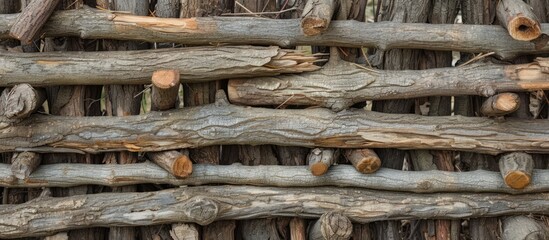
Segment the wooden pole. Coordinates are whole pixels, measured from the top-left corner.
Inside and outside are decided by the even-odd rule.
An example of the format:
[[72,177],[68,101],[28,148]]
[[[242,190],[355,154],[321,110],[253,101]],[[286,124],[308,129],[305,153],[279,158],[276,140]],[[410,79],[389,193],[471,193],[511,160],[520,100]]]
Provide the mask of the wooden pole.
[[501,174],[505,181],[506,185],[514,189],[522,189],[529,185],[531,182],[534,163],[531,155],[525,153],[517,152],[512,152],[514,153],[509,153],[502,156],[499,161],[499,165]]
[[353,230],[353,226],[350,220],[343,214],[339,212],[335,211],[331,211],[323,214],[321,216],[317,221],[315,221],[309,231],[309,240],[341,240],[350,239]]
[[337,7],[337,0],[308,0],[303,10],[303,14],[301,18],[301,26],[303,33],[307,36],[313,36],[318,35],[326,31],[330,24],[332,18]]
[[345,149],[343,154],[347,160],[352,163],[356,170],[362,173],[367,174],[375,172],[381,167],[381,161],[377,154],[371,149],[361,148],[363,149]]
[[484,101],[480,109],[482,115],[492,117],[497,116],[501,116],[509,114],[515,111],[519,108],[520,98],[517,94],[513,93],[502,93],[490,97]]
[[172,109],[176,106],[177,98],[179,92],[180,82],[180,75],[178,70],[157,70],[152,74],[151,107],[151,111],[162,111]]
[[328,171],[329,167],[336,163],[339,156],[339,151],[334,149],[324,148],[315,148],[310,151],[307,157],[307,161],[311,172],[313,176],[319,176],[324,175]]
[[34,170],[40,165],[41,159],[40,155],[36,153],[30,152],[23,152],[21,153],[14,153],[12,157],[12,161],[11,168],[12,174],[17,178],[22,180],[27,179]]
[[502,26],[507,29],[510,36],[517,40],[524,41],[530,41],[539,37],[542,33],[540,25],[539,19],[533,11],[531,6],[522,1],[512,0],[499,0],[497,6],[497,10],[496,14],[499,21]]
[[38,110],[42,106],[46,99],[46,93],[44,89],[34,88],[28,84],[19,84],[9,89],[5,89],[2,92],[2,96],[0,96],[0,115],[3,115],[8,118],[13,119],[22,119],[27,117]]
[[170,173],[177,177],[181,178],[188,177],[192,172],[192,166],[193,166],[192,162],[188,156],[188,151],[184,154],[174,150],[169,151],[157,152],[148,152],[147,155],[151,160]]
[[11,27],[9,34],[10,36],[19,40],[25,44],[30,44],[34,38],[38,37],[37,35],[43,26],[59,4],[60,0],[33,0],[27,5],[19,15]]

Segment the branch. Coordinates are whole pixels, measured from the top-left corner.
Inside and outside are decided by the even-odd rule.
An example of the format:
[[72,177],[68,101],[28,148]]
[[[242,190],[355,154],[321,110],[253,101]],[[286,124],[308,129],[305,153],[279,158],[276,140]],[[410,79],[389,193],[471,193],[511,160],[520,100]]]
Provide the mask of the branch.
[[0,65],[4,66],[0,76],[0,86],[10,86],[20,83],[25,83],[35,86],[70,85],[145,84],[151,83],[151,78],[153,74],[159,67],[181,71],[180,77],[183,82],[198,82],[235,77],[272,76],[282,73],[296,73],[319,69],[312,63],[318,58],[311,56],[307,56],[298,51],[292,50],[284,50],[277,47],[232,46],[228,47],[196,47],[188,48],[130,51],[76,52],[21,53],[5,52],[0,53]]
[[158,70],[153,73],[152,78],[151,103],[151,111],[162,111],[172,109],[176,106],[177,98],[179,92],[180,82],[180,74],[178,70]]
[[312,226],[309,231],[309,240],[342,240],[349,239],[351,236],[353,228],[352,222],[344,215],[342,213],[335,211],[331,211],[323,214]]
[[497,116],[501,116],[509,114],[516,111],[520,105],[520,97],[515,93],[502,93],[490,97],[484,101],[480,109],[481,114],[484,116],[491,116],[489,117]]
[[8,118],[13,119],[20,119],[25,118],[29,116],[40,109],[46,99],[46,93],[44,89],[34,88],[28,84],[25,83],[16,85],[10,89],[7,88],[2,91],[0,98],[0,116],[3,115]]
[[193,166],[192,162],[188,156],[188,151],[184,154],[174,150],[169,151],[153,152],[148,152],[147,155],[152,161],[173,175],[180,178],[188,177],[192,172]]
[[12,174],[18,179],[23,180],[27,179],[34,170],[39,166],[41,161],[41,157],[39,154],[31,152],[23,152],[21,153],[14,153],[12,157],[12,161],[11,168]]
[[18,16],[16,20],[11,27],[10,32],[10,36],[19,40],[25,44],[30,44],[35,37],[40,37],[37,34],[52,14],[60,1],[58,0],[33,0],[26,6]]
[[498,0],[496,15],[499,21],[502,26],[507,29],[510,36],[517,40],[524,41],[530,41],[536,39],[542,34],[539,19],[533,11],[531,6],[523,1],[511,0]]
[[509,91],[516,92],[549,89],[549,73],[545,66],[549,64],[549,60],[539,57],[535,62],[528,64],[503,66],[489,64],[477,65],[455,68],[443,68],[424,70],[406,70],[402,71],[378,70],[363,68],[352,63],[343,62],[335,65],[325,67],[318,71],[301,74],[295,74],[249,79],[234,79],[229,81],[228,94],[232,103],[248,105],[307,105],[328,107],[338,111],[349,107],[356,103],[372,100],[381,100],[411,98],[434,96],[476,95],[490,96],[496,93]]
[[307,1],[303,9],[303,15],[301,19],[301,27],[304,34],[308,36],[313,36],[318,35],[324,32],[328,29],[330,22],[337,6],[337,0],[307,0]]
[[320,176],[325,174],[332,165],[336,162],[339,155],[339,151],[335,149],[329,148],[313,148],[307,156],[307,161],[312,175],[316,176]]
[[[483,52],[495,52],[497,56],[508,59],[525,54],[540,54],[549,52],[549,45],[537,50],[531,42],[515,41],[506,31],[499,26],[477,25],[398,23],[390,22],[366,23],[351,21],[332,21],[328,30],[321,35],[310,37],[302,33],[299,19],[287,20],[238,17],[195,18],[181,19],[173,19],[133,16],[121,13],[116,13],[85,8],[80,10],[59,11],[52,16],[42,32],[47,37],[70,36],[95,39],[108,39],[131,40],[154,42],[170,42],[186,44],[201,45],[224,43],[239,44],[276,45],[285,47],[304,45],[377,48],[384,50],[401,48],[406,49],[420,49],[468,52],[476,53]],[[7,33],[18,14],[11,15],[0,15],[0,38],[9,38]],[[549,32],[549,25],[543,24],[541,32]]]
[[206,186],[202,187],[186,187],[155,192],[131,193],[104,193],[58,198],[47,198],[16,205],[0,205],[0,237],[5,238],[26,237],[50,234],[54,232],[91,227],[123,226],[139,226],[180,222],[194,222],[203,225],[208,224],[215,220],[271,218],[276,217],[293,217],[318,218],[322,213],[338,210],[352,221],[362,223],[384,220],[427,219],[455,219],[498,216],[527,213],[540,214],[549,214],[549,202],[547,194],[526,194],[526,195],[454,193],[420,194],[396,192],[373,191],[353,188],[349,189],[319,188],[266,188],[246,186]]
[[375,172],[381,167],[381,161],[377,154],[371,149],[363,148],[365,149],[344,149],[343,154],[348,161],[352,163],[356,170],[362,173],[367,174]]
[[501,174],[507,186],[516,189],[522,189],[529,185],[531,182],[534,165],[534,161],[531,155],[525,153],[517,152],[505,154],[499,159],[499,166]]
[[530,239],[549,239],[549,231],[545,223],[539,223],[531,217],[523,216],[511,216],[503,219],[502,224],[502,239],[508,240],[515,239],[527,240]]

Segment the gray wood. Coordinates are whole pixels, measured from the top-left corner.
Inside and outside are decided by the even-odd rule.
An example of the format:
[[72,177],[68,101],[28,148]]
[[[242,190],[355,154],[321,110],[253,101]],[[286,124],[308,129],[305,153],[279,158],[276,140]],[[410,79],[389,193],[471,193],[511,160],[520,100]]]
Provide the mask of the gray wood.
[[13,176],[18,179],[23,180],[27,179],[34,170],[40,165],[41,159],[40,155],[36,153],[30,152],[23,152],[19,153],[14,153],[12,157],[11,169]]
[[[284,20],[238,17],[199,18],[178,20],[147,17],[138,17],[87,8],[82,10],[66,11],[54,14],[43,30],[46,36],[75,36],[84,38],[103,39],[135,40],[153,42],[171,42],[200,45],[222,43],[276,45],[287,47],[298,45],[305,45],[378,48],[382,50],[399,48],[409,49],[450,50],[465,52],[494,52],[498,56],[505,59],[513,58],[519,55],[549,53],[549,45],[536,51],[534,43],[518,41],[514,41],[507,31],[499,26],[431,24],[382,22],[376,23],[364,23],[353,21],[332,21],[328,30],[321,35],[312,37],[306,36],[301,32],[300,19]],[[18,15],[0,15],[0,38],[7,38],[9,29]],[[549,25],[541,24],[542,32],[549,32]]]
[[319,68],[311,63],[317,58],[290,50],[283,50],[278,47],[229,46],[231,47],[207,47],[130,51],[86,52],[24,53],[16,53],[4,52],[0,53],[0,65],[4,67],[0,75],[0,86],[9,86],[21,83],[26,83],[34,86],[69,85],[133,84],[150,84],[153,72],[160,69],[172,69],[180,71],[181,80],[185,82],[196,82],[236,77],[273,76],[282,73],[296,73],[315,70]]
[[521,189],[527,187],[531,182],[532,174],[534,167],[534,161],[531,155],[526,153],[518,152],[513,152],[502,155],[499,160],[499,166],[500,172],[507,186],[517,189]]
[[340,0],[308,0],[303,9],[303,12],[301,18],[301,26],[303,33],[308,36],[313,36],[318,35],[326,31],[329,26],[335,11],[338,7]]
[[324,175],[333,164],[337,162],[337,158],[339,157],[339,151],[335,149],[327,148],[313,148],[307,156],[307,161],[312,175],[317,176]]
[[530,217],[524,216],[509,216],[511,217],[504,218],[502,222],[502,240],[544,240],[549,239],[549,232],[546,225],[544,223],[540,223]]
[[0,96],[0,114],[8,118],[15,119],[20,119],[25,118],[29,116],[40,108],[41,108],[46,99],[46,93],[44,89],[38,88],[33,88],[31,85],[23,83],[24,84],[18,84],[13,87],[9,89],[5,89],[2,92],[2,96]]
[[0,152],[31,150],[46,152],[64,149],[73,149],[91,153],[126,150],[135,152],[140,151],[157,151],[225,144],[253,145],[270,144],[284,146],[366,148],[433,149],[447,150],[472,151],[491,154],[514,151],[522,151],[543,153],[549,151],[549,121],[537,120],[508,120],[504,122],[484,118],[455,116],[430,117],[401,114],[388,114],[356,109],[335,113],[326,109],[270,109],[211,104],[179,111],[153,112],[144,115],[117,117],[77,117],[34,115],[17,123],[0,117],[0,143]]
[[353,226],[350,220],[343,214],[337,211],[330,211],[322,214],[320,218],[313,223],[309,231],[309,240],[345,240],[350,238],[353,230]]

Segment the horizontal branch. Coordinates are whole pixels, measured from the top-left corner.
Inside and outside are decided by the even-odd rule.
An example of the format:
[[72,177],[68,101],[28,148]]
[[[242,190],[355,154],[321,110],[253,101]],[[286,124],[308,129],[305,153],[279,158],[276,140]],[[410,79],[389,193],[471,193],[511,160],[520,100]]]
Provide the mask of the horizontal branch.
[[228,92],[229,98],[232,103],[247,105],[303,105],[328,107],[337,110],[345,109],[356,103],[368,100],[379,100],[413,98],[431,96],[477,95],[490,96],[498,92],[512,91],[516,92],[549,89],[549,72],[545,66],[549,64],[549,59],[538,58],[534,63],[518,65],[511,65],[477,64],[463,67],[422,70],[389,71],[366,69],[349,62],[329,63],[318,71],[300,74],[294,74],[248,79],[234,79],[229,81]]
[[0,52],[0,65],[2,69],[0,73],[0,86],[10,86],[21,83],[25,83],[35,86],[68,85],[138,84],[150,84],[154,71],[162,69],[179,70],[181,82],[197,82],[236,77],[273,76],[282,73],[296,73],[319,69],[313,63],[317,57],[305,56],[301,52],[293,50],[284,50],[277,47],[233,46],[225,47],[201,47],[132,51],[74,52],[52,52],[30,53]]
[[38,152],[58,151],[60,149],[73,149],[93,153],[125,150],[130,151],[159,151],[184,148],[194,148],[215,145],[238,144],[267,145],[339,148],[388,148],[411,149],[432,149],[480,152],[490,154],[513,151],[521,151],[545,153],[549,152],[549,121],[513,119],[502,122],[488,118],[455,116],[436,117],[407,114],[391,114],[355,109],[335,113],[324,108],[308,109],[272,109],[243,107],[218,102],[214,104],[162,112],[152,112],[144,115],[117,117],[82,117],[35,115],[16,123],[0,118],[0,147],[0,152],[7,152],[24,150]]
[[11,176],[10,165],[6,164],[0,164],[0,186],[14,188],[41,187],[71,187],[90,184],[114,187],[147,183],[158,184],[169,184],[177,186],[192,185],[221,184],[268,186],[281,187],[313,187],[330,186],[363,188],[392,191],[424,193],[447,192],[493,192],[513,194],[519,194],[549,192],[549,170],[534,170],[532,176],[530,185],[522,189],[512,189],[506,185],[499,172],[479,170],[467,172],[424,171],[404,171],[382,168],[372,174],[363,174],[359,172],[351,165],[340,165],[332,166],[323,176],[313,176],[310,172],[308,166],[244,166],[240,164],[226,165],[210,165],[194,164],[192,174],[184,179],[176,178],[160,167],[150,162],[136,164],[116,165],[63,164],[41,165],[25,180],[19,180]]
[[[537,51],[534,44],[529,42],[516,41],[501,26],[449,24],[394,23],[390,22],[368,23],[353,21],[332,21],[326,32],[317,36],[305,36],[300,27],[300,19],[284,20],[238,17],[226,17],[175,19],[134,16],[86,8],[82,10],[60,11],[52,16],[43,30],[44,36],[72,36],[84,38],[103,39],[135,40],[153,42],[171,42],[202,45],[222,43],[277,45],[285,47],[300,45],[313,45],[351,47],[376,47],[383,50],[396,48],[440,50],[449,50],[465,52],[493,52],[501,58],[511,58],[523,54],[540,54],[549,52],[549,45]],[[18,14],[0,16],[0,38],[8,38],[8,31]],[[549,33],[549,24],[541,24],[542,32]]]
[[17,205],[0,205],[0,238],[11,238],[44,235],[66,230],[93,227],[122,226],[137,226],[163,224],[178,222],[193,222],[205,225],[217,220],[232,220],[283,217],[319,218],[325,212],[337,210],[354,222],[363,223],[384,220],[423,219],[455,219],[498,216],[527,213],[538,214],[549,214],[549,195],[543,193],[519,195],[484,193],[480,194],[468,193],[448,193],[424,194],[376,191],[352,188],[268,188],[245,186],[205,186],[201,187],[186,187],[155,192],[129,193],[105,193],[58,198],[43,198]]

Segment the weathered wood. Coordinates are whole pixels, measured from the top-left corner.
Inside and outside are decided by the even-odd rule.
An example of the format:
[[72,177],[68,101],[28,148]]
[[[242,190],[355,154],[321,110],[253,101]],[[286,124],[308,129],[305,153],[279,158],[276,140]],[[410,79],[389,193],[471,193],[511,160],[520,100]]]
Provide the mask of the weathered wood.
[[0,5],[0,14],[9,14],[18,12],[20,9],[20,0],[4,0]]
[[180,9],[180,0],[157,0],[155,7],[155,11],[154,13],[157,17],[166,18],[175,18],[179,17]]
[[331,20],[337,7],[337,0],[308,0],[303,10],[303,13],[301,19],[301,26],[303,33],[307,36],[313,36],[318,35],[324,32],[328,29]]
[[[82,10],[63,11],[53,15],[42,31],[45,36],[73,36],[85,38],[102,39],[134,40],[154,42],[169,42],[200,45],[221,43],[275,45],[286,47],[301,45],[305,45],[378,48],[383,50],[399,48],[410,49],[449,50],[474,53],[481,52],[495,52],[495,55],[505,59],[509,59],[524,54],[540,54],[549,52],[549,45],[537,51],[533,43],[514,40],[505,30],[498,26],[430,24],[381,22],[367,24],[354,21],[332,21],[328,30],[321,35],[310,37],[302,33],[299,19],[287,20],[266,19],[262,18],[230,17],[175,19],[165,19],[150,17],[133,16],[122,13],[116,13],[86,8]],[[7,38],[9,29],[18,15],[0,15],[0,38]],[[541,24],[542,32],[549,32],[549,25]]]
[[27,83],[33,86],[58,85],[90,85],[113,84],[150,84],[152,73],[160,68],[179,70],[182,82],[196,82],[234,77],[270,76],[282,73],[297,73],[319,69],[313,63],[317,58],[294,50],[284,50],[274,47],[232,46],[230,47],[206,47],[136,51],[81,52],[77,53],[60,52],[56,53],[16,53],[4,52],[0,53],[0,64],[5,68],[0,74],[1,86],[10,86],[20,83]]
[[222,240],[234,240],[234,233],[236,226],[235,221],[216,221],[214,222],[209,224],[203,227],[203,239],[206,240],[213,240],[217,239]]
[[351,236],[353,227],[351,222],[346,216],[339,212],[335,211],[331,211],[323,214],[321,216],[317,221],[315,221],[309,231],[309,240],[342,240],[349,239]]
[[[456,219],[474,217],[490,217],[522,213],[545,214],[549,213],[549,197],[547,193],[521,195],[454,193],[416,194],[397,192],[383,192],[358,189],[310,188],[265,188],[245,186],[209,186],[205,187],[187,187],[154,192],[132,193],[106,193],[47,199],[15,205],[0,205],[0,238],[10,238],[43,235],[58,231],[96,226],[129,226],[159,224],[179,222],[194,222],[203,225],[208,224],[217,219],[253,219],[277,216],[315,218],[328,211],[339,210],[352,221],[362,223],[383,220],[399,220],[421,218],[435,218]],[[309,204],[295,204],[306,202]]]
[[502,240],[524,240],[549,239],[549,232],[547,228],[544,223],[539,223],[535,220],[530,217],[524,216],[511,216],[503,219],[502,224]]
[[40,30],[52,14],[56,8],[60,1],[61,0],[33,0],[24,8],[15,21],[11,27],[9,32],[10,36],[19,40],[25,44],[30,44],[35,37],[36,37]]
[[22,180],[27,179],[34,170],[40,165],[41,159],[39,154],[31,152],[22,152],[20,153],[14,153],[12,157],[11,170],[13,175],[17,178]]
[[386,114],[357,109],[349,110],[336,113],[326,109],[270,109],[211,104],[203,106],[189,108],[185,111],[152,112],[144,115],[119,117],[75,117],[34,115],[17,123],[8,124],[9,120],[1,119],[0,125],[8,125],[0,130],[0,152],[15,151],[24,151],[47,152],[71,149],[92,153],[126,150],[131,151],[157,151],[225,144],[253,145],[272,144],[283,146],[322,147],[331,148],[387,148],[473,151],[491,154],[514,151],[549,152],[549,121],[535,120],[510,120],[503,122],[492,119],[473,117],[452,116],[430,117],[401,114]]
[[8,118],[16,119],[20,119],[25,118],[29,116],[33,113],[37,111],[43,104],[46,99],[46,93],[43,89],[33,88],[31,85],[22,83],[24,84],[18,84],[13,87],[9,89],[5,89],[2,92],[2,96],[0,96],[0,114]]
[[480,170],[466,172],[424,171],[405,171],[383,168],[372,174],[363,174],[356,171],[352,166],[344,165],[333,166],[327,174],[317,177],[311,175],[307,166],[243,166],[239,164],[217,166],[209,165],[195,164],[192,174],[186,178],[177,178],[155,164],[147,162],[143,163],[114,166],[108,165],[63,164],[41,165],[25,180],[13,179],[9,164],[0,164],[0,186],[14,188],[35,187],[70,187],[87,184],[92,184],[115,187],[120,186],[149,183],[154,184],[169,184],[177,186],[192,185],[223,184],[289,187],[309,187],[332,186],[365,188],[392,191],[425,193],[434,192],[495,192],[511,194],[520,194],[544,192],[549,192],[549,170],[533,170],[531,184],[523,189],[512,189],[506,185],[499,172]]
[[69,237],[67,232],[63,232],[61,233],[57,233],[57,234],[45,237],[44,236],[44,240],[69,240]]
[[514,153],[509,153],[502,156],[499,161],[499,165],[501,174],[507,186],[516,189],[522,189],[529,185],[531,182],[534,163],[531,155],[525,153],[517,152],[512,152]]
[[509,114],[515,111],[519,108],[520,98],[517,94],[513,93],[501,93],[490,97],[484,101],[480,109],[482,115],[491,117],[496,116],[501,116]]
[[362,173],[367,174],[375,172],[381,167],[381,161],[377,154],[373,150],[365,148],[360,149],[344,149],[343,154],[347,160],[352,163],[356,170]]
[[162,111],[172,109],[176,106],[179,91],[180,83],[180,74],[178,70],[158,70],[153,73],[152,78],[151,103],[151,111]]
[[292,218],[290,222],[290,228],[291,240],[306,240],[306,229],[305,220],[302,218],[301,218],[295,217],[297,218]]
[[512,0],[499,0],[497,6],[497,10],[496,14],[499,21],[502,26],[507,29],[510,36],[517,40],[524,41],[530,41],[536,39],[542,34],[539,19],[533,11],[531,6],[522,1]]
[[229,81],[228,92],[229,99],[233,103],[249,105],[279,105],[283,103],[287,105],[310,105],[328,107],[338,111],[347,108],[354,104],[368,100],[377,100],[396,99],[437,96],[474,95],[491,96],[498,92],[509,91],[531,91],[539,89],[549,89],[549,73],[545,69],[549,63],[547,59],[538,58],[534,63],[507,66],[488,64],[481,64],[455,68],[443,68],[423,70],[403,70],[397,71],[364,69],[351,63],[340,62],[336,64],[324,66],[321,70],[308,73],[283,75],[272,77],[265,77],[250,79],[234,79]]
[[174,150],[169,151],[157,152],[148,152],[147,155],[151,160],[167,171],[173,175],[177,177],[182,178],[189,176],[192,172],[192,162],[188,156],[188,152],[184,154]]
[[177,223],[179,224],[174,224],[172,225],[172,229],[170,230],[170,234],[173,239],[174,240],[199,240],[199,232],[197,228],[194,224],[184,223]]
[[323,175],[327,172],[329,167],[336,163],[337,159],[339,156],[339,151],[335,149],[325,148],[315,148],[310,151],[307,157],[307,161],[311,172],[313,176],[319,176]]

